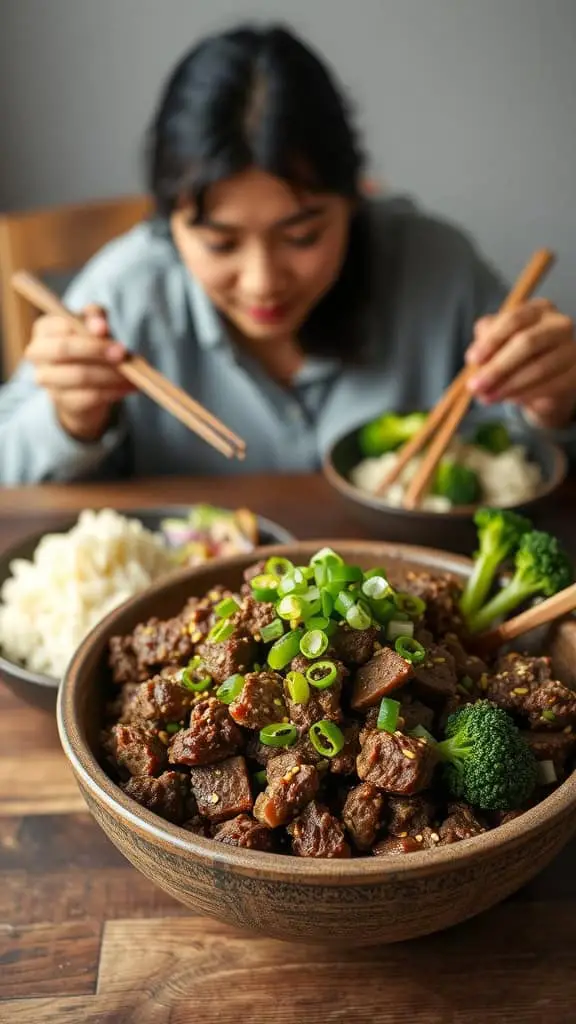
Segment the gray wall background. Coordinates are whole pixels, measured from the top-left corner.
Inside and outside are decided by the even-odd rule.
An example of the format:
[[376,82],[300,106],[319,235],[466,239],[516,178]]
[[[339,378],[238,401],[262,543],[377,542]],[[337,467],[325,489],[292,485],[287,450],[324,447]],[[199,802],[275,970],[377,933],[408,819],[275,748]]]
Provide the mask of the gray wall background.
[[286,20],[311,40],[332,64],[354,98],[372,161],[372,170],[394,188],[417,195],[425,206],[458,221],[475,234],[483,248],[508,276],[517,272],[532,249],[545,244],[557,250],[560,259],[546,292],[574,315],[576,307],[576,0],[334,0],[261,0],[247,4],[232,0],[0,0],[0,199],[0,207],[8,210],[130,192],[140,188],[140,140],[162,80],[176,59],[198,35],[244,17]]

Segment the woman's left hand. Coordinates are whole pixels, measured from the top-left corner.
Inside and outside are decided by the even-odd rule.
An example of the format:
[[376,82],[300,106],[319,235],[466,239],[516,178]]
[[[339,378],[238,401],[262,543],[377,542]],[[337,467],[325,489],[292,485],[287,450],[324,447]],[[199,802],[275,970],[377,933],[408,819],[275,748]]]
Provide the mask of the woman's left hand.
[[574,323],[570,318],[560,312],[546,299],[537,298],[528,301],[513,311],[486,316],[476,322],[473,341],[466,354],[466,362],[479,367],[468,385],[481,403],[489,405],[498,402],[512,402],[521,407],[531,422],[543,428],[560,429],[569,425],[576,411],[576,340]]

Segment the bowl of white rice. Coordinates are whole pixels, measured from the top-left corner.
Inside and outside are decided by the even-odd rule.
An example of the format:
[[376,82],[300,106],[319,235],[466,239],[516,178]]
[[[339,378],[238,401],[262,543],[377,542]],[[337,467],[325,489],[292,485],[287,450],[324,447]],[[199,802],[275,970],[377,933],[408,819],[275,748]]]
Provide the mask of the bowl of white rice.
[[[189,510],[178,507],[166,509],[133,510],[122,514],[112,509],[83,510],[75,521],[58,524],[49,533],[30,536],[0,556],[0,677],[26,699],[49,706],[54,704],[58,684],[79,644],[108,613],[164,576],[180,569],[174,552],[161,529],[163,522],[175,522]],[[258,528],[257,544],[288,543],[294,538],[284,528],[262,517],[256,517]]]

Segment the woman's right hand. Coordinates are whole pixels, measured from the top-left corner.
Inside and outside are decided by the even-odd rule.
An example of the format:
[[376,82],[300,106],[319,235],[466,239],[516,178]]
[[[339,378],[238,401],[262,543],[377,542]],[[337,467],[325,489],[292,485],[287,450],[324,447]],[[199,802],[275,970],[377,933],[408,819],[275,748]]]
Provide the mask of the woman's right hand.
[[95,305],[88,305],[83,312],[82,317],[92,337],[83,336],[64,318],[53,315],[43,316],[35,321],[31,339],[24,356],[34,365],[36,383],[47,390],[53,400],[59,421],[66,432],[75,439],[86,442],[93,442],[101,438],[110,424],[114,405],[135,389],[118,372],[117,367],[126,354],[122,344],[110,340],[105,310]]

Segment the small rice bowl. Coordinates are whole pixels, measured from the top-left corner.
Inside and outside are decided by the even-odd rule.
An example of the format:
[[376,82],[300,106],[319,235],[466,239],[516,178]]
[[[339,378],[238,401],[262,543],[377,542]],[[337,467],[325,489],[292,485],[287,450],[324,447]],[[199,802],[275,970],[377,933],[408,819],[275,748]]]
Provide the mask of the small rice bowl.
[[[477,446],[455,439],[447,450],[446,454],[477,473],[482,490],[482,502],[487,505],[501,508],[516,506],[534,497],[542,482],[542,474],[539,466],[529,460],[525,446],[513,445],[502,454],[493,454]],[[375,458],[368,458],[361,461],[350,473],[351,482],[360,490],[370,494],[375,494],[388,471],[396,464],[398,455],[394,451]],[[382,497],[382,501],[392,507],[401,507],[406,489],[421,464],[422,456],[418,456],[409,461],[397,480]],[[443,513],[454,507],[448,498],[431,494],[423,498],[420,507],[425,510]]]

